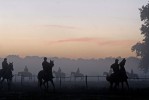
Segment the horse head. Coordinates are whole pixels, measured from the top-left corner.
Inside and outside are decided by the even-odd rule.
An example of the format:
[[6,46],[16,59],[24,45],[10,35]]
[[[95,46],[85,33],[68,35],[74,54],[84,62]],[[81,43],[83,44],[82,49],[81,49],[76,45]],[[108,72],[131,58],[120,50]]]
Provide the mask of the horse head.
[[50,66],[53,67],[54,65],[54,61],[52,60],[50,60]]
[[9,65],[8,65],[11,71],[15,70],[13,68],[13,62],[9,62]]

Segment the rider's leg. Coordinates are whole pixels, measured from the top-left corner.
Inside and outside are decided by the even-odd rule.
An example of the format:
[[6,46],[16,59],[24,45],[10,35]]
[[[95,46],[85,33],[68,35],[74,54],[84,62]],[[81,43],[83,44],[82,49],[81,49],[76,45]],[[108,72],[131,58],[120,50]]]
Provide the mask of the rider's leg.
[[38,79],[38,84],[41,89],[42,84],[42,80]]

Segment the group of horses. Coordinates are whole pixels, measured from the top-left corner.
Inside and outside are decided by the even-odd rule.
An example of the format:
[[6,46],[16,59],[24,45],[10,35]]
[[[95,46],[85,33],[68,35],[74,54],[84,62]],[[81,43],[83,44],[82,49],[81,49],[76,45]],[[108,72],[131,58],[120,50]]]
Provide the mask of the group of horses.
[[[48,85],[49,80],[52,84],[54,90],[55,90],[55,86],[53,80],[54,77],[51,77],[52,73],[48,73],[46,76],[45,73],[42,69],[41,71],[40,70],[37,77],[38,79],[38,83],[40,88],[43,86],[46,88],[44,89],[48,89],[49,86]],[[11,83],[13,75],[12,76],[13,66],[13,62],[11,63],[9,63],[7,70],[7,72],[6,70],[4,74],[1,68],[0,73],[0,83],[1,85],[6,78],[8,86],[9,90],[11,85]],[[110,87],[112,87],[115,82],[115,87],[119,85],[119,83],[122,83],[123,86],[123,82],[126,82],[129,89],[129,86],[127,80],[126,78],[126,80],[122,80],[118,77],[117,79],[111,79],[109,73],[104,72],[104,75],[106,75],[107,82],[108,80],[110,83]],[[74,78],[81,77],[82,80],[84,78],[84,75],[81,73],[75,72],[71,72],[71,76],[72,76],[76,77]],[[25,77],[25,76],[30,75],[27,77],[31,77],[32,75],[31,73],[27,72],[18,72],[18,75],[21,75]],[[62,73],[58,73],[55,71],[53,71],[53,75],[54,73],[56,77],[65,77],[65,73],[61,72]],[[50,60],[49,67],[53,67],[54,65],[54,61]]]
[[[52,84],[54,90],[55,90],[55,86],[53,80],[54,77],[52,76],[54,75],[50,75],[50,74],[52,74],[52,73],[50,73],[49,74],[48,76],[47,74],[46,76],[43,70],[41,70],[38,74],[38,79],[39,87],[40,87],[44,86],[47,90],[49,86],[48,85],[49,80]],[[60,78],[65,78],[66,74],[60,71],[55,72],[57,71],[53,71],[53,73],[54,74],[57,79]],[[71,77],[77,78],[75,77],[81,77],[81,79],[85,76],[81,73],[75,72],[71,72]],[[53,67],[54,65],[54,61],[50,60],[49,67]]]
[[[75,81],[78,79],[76,78],[80,78],[80,80],[83,80],[84,78],[84,74],[81,73],[76,71],[77,72],[71,72],[70,75],[70,81],[73,79]],[[60,80],[60,78],[64,79],[65,81],[66,75],[67,74],[63,72],[58,70],[59,71],[53,71],[53,73],[56,79],[56,81]]]
[[[13,63],[14,62],[10,63],[9,62],[7,70],[6,69],[5,74],[1,68],[0,71],[0,87],[1,87],[5,79],[6,81],[7,79],[8,89],[12,88],[11,87],[11,84],[13,76],[12,73],[13,69],[14,71],[13,67]],[[48,85],[49,80],[51,82],[54,89],[55,89],[55,86],[53,80],[54,77],[50,77],[50,75],[45,75],[45,73],[43,70],[39,71],[38,76],[37,75],[39,87],[40,87],[44,86],[47,90],[49,86]],[[32,73],[24,70],[25,71],[18,72],[18,76],[21,76],[22,79],[26,78],[24,77],[29,77],[29,79],[32,79]],[[56,79],[61,77],[65,78],[66,76],[66,74],[62,72],[59,73],[55,71],[53,71],[53,74],[54,74]],[[71,76],[73,77],[77,77],[80,76],[81,78],[82,79],[84,75],[80,73],[75,72],[71,72]],[[50,60],[49,67],[53,67],[54,65],[54,61]],[[48,73],[51,74],[52,74],[52,73]]]

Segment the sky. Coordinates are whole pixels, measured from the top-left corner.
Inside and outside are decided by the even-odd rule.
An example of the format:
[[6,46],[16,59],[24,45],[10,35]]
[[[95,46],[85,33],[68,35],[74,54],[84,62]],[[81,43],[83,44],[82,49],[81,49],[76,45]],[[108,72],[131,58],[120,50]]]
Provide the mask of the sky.
[[139,10],[142,6],[147,4],[148,0],[0,0],[0,57],[4,57],[8,55],[20,55],[21,57],[28,56],[50,56],[55,57],[78,58],[90,58],[115,57],[119,56],[124,57],[135,56],[135,53],[131,52],[131,47],[139,41],[140,41],[144,38],[140,34],[140,28],[142,23],[140,20],[140,14]]

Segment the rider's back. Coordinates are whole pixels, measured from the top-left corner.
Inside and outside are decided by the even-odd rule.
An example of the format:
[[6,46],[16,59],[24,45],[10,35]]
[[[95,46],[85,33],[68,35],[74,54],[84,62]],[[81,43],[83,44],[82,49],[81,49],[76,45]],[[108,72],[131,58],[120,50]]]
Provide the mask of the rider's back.
[[48,70],[49,63],[47,61],[43,61],[42,66],[43,66],[43,70],[45,71],[49,71]]
[[8,65],[9,64],[5,61],[3,61],[2,64],[2,69],[7,69]]
[[118,73],[119,71],[119,64],[115,63],[111,65],[111,69],[112,68],[114,73]]

